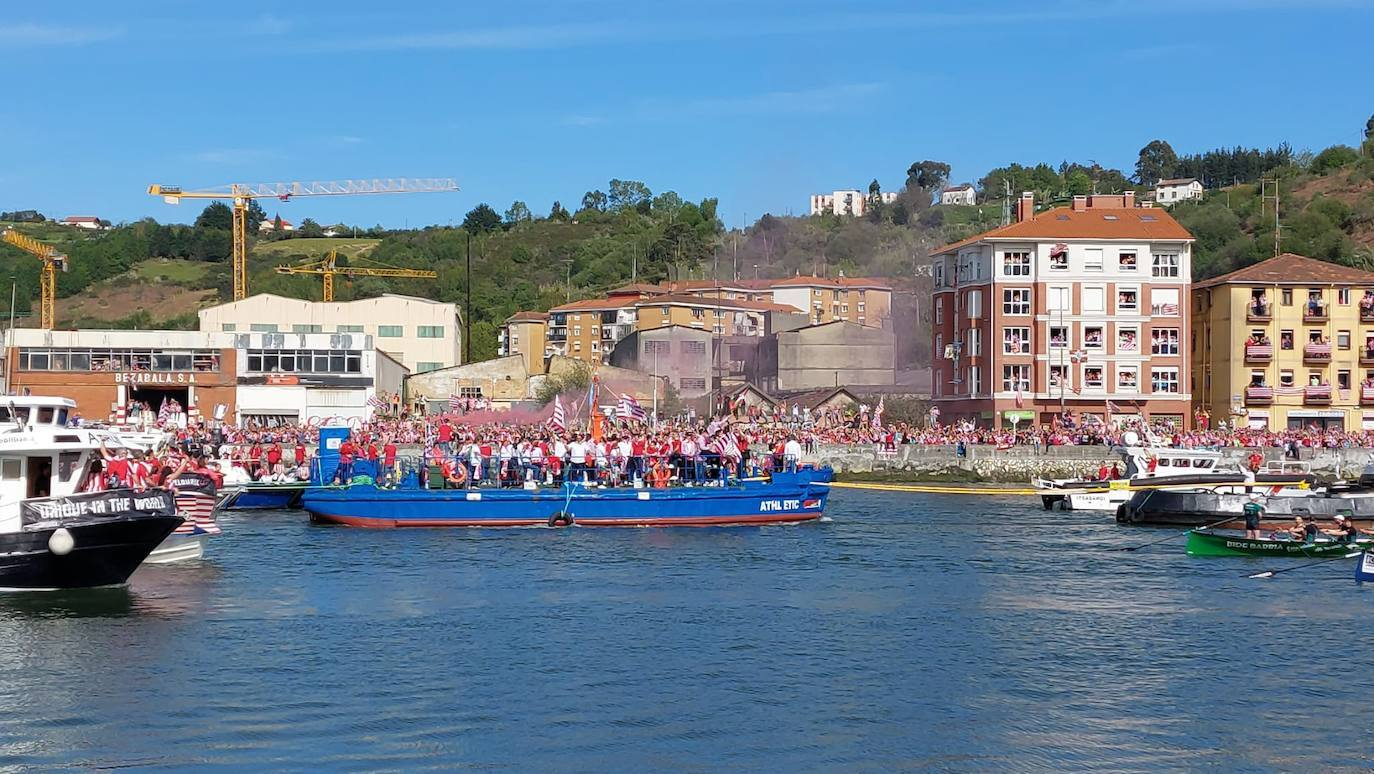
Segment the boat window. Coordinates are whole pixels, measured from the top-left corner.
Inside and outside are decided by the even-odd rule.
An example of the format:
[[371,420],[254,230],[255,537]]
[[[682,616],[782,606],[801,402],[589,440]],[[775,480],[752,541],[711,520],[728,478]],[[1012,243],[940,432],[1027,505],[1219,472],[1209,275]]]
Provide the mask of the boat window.
[[0,478],[7,480],[17,480],[21,478],[21,464],[19,459],[4,459],[0,464]]
[[8,407],[0,407],[0,421],[7,422],[11,420],[10,411]]
[[1194,462],[1194,467],[1199,468],[1208,468],[1212,467],[1213,460],[1207,459],[1199,459]]
[[37,423],[40,424],[48,425],[52,424],[54,417],[54,409],[51,407],[40,407],[38,410],[38,414]]
[[1190,460],[1186,459],[1179,459],[1175,461],[1175,467],[1185,468],[1191,466]]
[[82,452],[61,452],[59,456],[58,478],[62,481],[72,481],[81,471],[80,461],[82,456]]
[[13,409],[15,421],[23,425],[27,425],[29,420],[30,413],[28,407],[16,407]]
[[57,424],[65,426],[68,422],[69,416],[69,411],[66,407],[57,409]]

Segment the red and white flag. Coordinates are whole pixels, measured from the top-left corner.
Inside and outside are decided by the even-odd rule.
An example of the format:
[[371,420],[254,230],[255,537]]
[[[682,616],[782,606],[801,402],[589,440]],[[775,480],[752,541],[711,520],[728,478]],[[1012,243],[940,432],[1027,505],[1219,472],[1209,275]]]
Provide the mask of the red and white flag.
[[559,395],[555,396],[553,413],[549,421],[549,425],[559,432],[564,432],[566,428],[564,412]]

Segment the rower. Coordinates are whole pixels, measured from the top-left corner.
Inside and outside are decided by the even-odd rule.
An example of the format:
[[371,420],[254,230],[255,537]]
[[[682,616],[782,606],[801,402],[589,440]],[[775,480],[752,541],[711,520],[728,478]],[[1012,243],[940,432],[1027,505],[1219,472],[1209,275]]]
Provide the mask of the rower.
[[1275,536],[1283,533],[1291,540],[1308,543],[1315,542],[1318,529],[1315,522],[1306,520],[1302,515],[1297,515],[1293,525],[1275,531]]
[[1250,493],[1248,502],[1243,506],[1243,512],[1247,539],[1260,539],[1259,530],[1260,521],[1265,511],[1264,507],[1260,502],[1260,495],[1256,493]]
[[1325,534],[1334,537],[1340,543],[1354,543],[1358,538],[1361,531],[1355,525],[1352,518],[1343,513],[1337,513],[1334,518],[1335,524],[1334,528],[1320,530]]

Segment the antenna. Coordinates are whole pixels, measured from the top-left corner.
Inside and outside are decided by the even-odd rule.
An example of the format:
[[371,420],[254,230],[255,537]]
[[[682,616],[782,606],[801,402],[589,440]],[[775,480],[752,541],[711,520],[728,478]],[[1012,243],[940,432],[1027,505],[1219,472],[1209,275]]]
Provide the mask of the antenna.
[[[1281,236],[1279,180],[1275,178],[1262,178],[1261,183],[1261,209],[1263,209],[1266,202],[1272,199],[1275,222],[1274,227],[1274,245],[1273,256],[1276,257],[1280,254]],[[1272,186],[1272,193],[1267,193]]]

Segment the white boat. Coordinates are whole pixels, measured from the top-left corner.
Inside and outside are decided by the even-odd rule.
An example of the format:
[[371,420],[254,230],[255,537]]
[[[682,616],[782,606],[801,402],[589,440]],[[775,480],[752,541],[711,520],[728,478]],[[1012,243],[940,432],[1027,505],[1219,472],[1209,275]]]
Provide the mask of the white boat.
[[[203,558],[208,538],[220,532],[211,515],[218,497],[213,484],[206,477],[189,474],[176,488],[177,509],[184,520],[183,525],[165,539],[144,562],[150,564],[167,564]],[[113,433],[123,447],[148,453],[158,453],[172,445],[175,436],[165,431],[142,431],[114,428]],[[211,499],[207,507],[198,498],[207,494]]]
[[1095,479],[1033,479],[1032,484],[1038,490],[1045,509],[1094,510],[1113,512],[1138,491],[1154,489],[1194,489],[1203,487],[1222,492],[1240,492],[1259,486],[1272,496],[1307,495],[1312,477],[1305,465],[1294,463],[1264,466],[1258,473],[1243,470],[1229,461],[1219,451],[1133,446],[1121,448],[1125,469],[1121,478]]
[[105,430],[68,427],[68,419],[76,407],[74,401],[52,397],[0,397],[0,589],[47,590],[122,584],[155,547],[181,524],[172,494],[162,489],[83,491],[92,478],[103,475],[94,464],[102,458],[101,447],[119,446],[119,440]]

